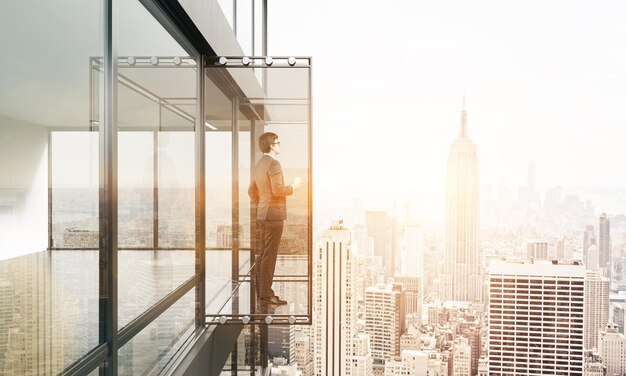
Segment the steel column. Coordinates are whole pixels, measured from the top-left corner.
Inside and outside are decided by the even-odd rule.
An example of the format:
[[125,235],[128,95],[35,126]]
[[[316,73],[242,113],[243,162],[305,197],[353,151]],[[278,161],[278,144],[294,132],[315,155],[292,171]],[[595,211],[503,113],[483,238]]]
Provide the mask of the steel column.
[[199,277],[199,281],[196,288],[196,310],[195,314],[197,327],[206,325],[206,284],[205,280],[206,268],[206,231],[205,178],[205,163],[206,158],[205,149],[205,141],[206,137],[205,130],[205,75],[204,68],[205,60],[204,55],[200,54],[197,58],[197,86],[196,90],[197,98],[196,102],[197,106],[196,111],[197,115],[195,129],[195,272]]
[[[232,292],[239,288],[239,208],[240,210],[239,201],[239,97],[234,97],[232,101],[232,228],[231,232],[232,236],[231,271]],[[232,296],[232,312],[239,314],[239,289]],[[235,341],[235,345],[231,357],[233,369],[236,369],[237,361],[237,345]]]
[[104,367],[100,369],[100,375],[105,376],[113,376],[117,374],[118,362],[118,338],[117,334],[118,324],[118,296],[117,273],[118,269],[117,248],[117,170],[116,89],[116,68],[115,35],[113,24],[113,0],[104,0],[104,31],[104,80],[102,121],[100,122],[99,133],[99,221],[100,242],[99,247],[100,268],[99,337],[100,343],[108,343],[108,358]]

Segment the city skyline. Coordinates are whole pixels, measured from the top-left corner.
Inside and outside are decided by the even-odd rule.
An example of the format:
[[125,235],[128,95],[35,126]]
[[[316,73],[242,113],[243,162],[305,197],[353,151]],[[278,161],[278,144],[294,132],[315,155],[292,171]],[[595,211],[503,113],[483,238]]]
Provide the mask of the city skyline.
[[[601,5],[582,2],[555,1],[548,5],[540,1],[518,3],[490,1],[446,1],[434,3],[401,2],[388,7],[353,1],[329,2],[277,1],[269,9],[274,20],[268,32],[274,37],[269,45],[270,54],[296,54],[315,57],[316,69],[313,88],[316,99],[314,109],[316,149],[314,156],[316,190],[337,194],[357,188],[364,196],[386,195],[390,190],[425,198],[419,202],[430,215],[437,211],[426,206],[434,199],[439,207],[444,203],[446,146],[457,130],[457,116],[464,92],[467,97],[467,108],[472,114],[472,138],[480,146],[482,184],[496,186],[502,181],[513,189],[525,183],[527,162],[534,159],[537,164],[536,189],[543,191],[552,187],[626,187],[626,177],[602,166],[601,160],[620,160],[623,117],[621,109],[624,98],[626,52],[620,46],[626,27],[616,14],[624,14],[624,4],[610,1]],[[341,160],[352,169],[346,174],[336,167],[336,155],[326,150],[342,150]],[[369,64],[357,64],[371,47],[377,52]],[[302,10],[311,16],[303,21],[288,15]],[[363,13],[357,18],[348,16],[357,8]],[[338,179],[345,179],[346,185],[332,186]],[[396,163],[397,168],[385,168],[390,163]],[[325,24],[321,31],[314,25]]]
[[[385,3],[365,1],[234,1],[90,0],[86,2],[6,3],[0,15],[9,42],[0,64],[6,75],[0,84],[0,374],[99,374],[109,376],[139,374],[263,374],[299,376],[443,376],[540,375],[599,376],[626,371],[626,174],[621,173],[626,75],[625,22],[626,4],[613,0],[598,4],[579,0],[504,2],[496,0]],[[271,148],[284,173],[267,188],[270,208],[285,208],[276,238],[261,230],[271,223],[260,220],[249,190],[253,168],[265,149],[258,142],[267,131],[278,135]],[[274,243],[270,278],[259,275],[258,263],[268,242]],[[276,192],[293,181],[295,192],[283,201]],[[274,296],[267,296],[259,286],[271,287]]]

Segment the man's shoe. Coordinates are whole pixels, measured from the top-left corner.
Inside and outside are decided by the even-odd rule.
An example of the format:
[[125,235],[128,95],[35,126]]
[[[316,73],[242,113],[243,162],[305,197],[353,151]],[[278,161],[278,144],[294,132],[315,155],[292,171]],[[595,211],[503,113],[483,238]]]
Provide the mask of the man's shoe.
[[260,298],[261,305],[262,304],[281,305],[286,305],[287,303],[286,301],[278,298],[279,297],[273,296],[272,297],[268,297]]
[[282,299],[278,296],[274,296],[273,299],[274,297],[276,301],[277,301],[279,305],[286,305],[289,303],[286,300]]

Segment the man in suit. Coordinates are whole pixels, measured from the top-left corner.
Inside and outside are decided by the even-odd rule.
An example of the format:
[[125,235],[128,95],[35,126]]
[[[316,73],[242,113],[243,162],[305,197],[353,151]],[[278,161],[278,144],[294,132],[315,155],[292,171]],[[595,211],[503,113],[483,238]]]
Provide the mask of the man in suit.
[[280,152],[280,142],[277,135],[271,132],[266,132],[259,137],[259,148],[264,154],[254,167],[251,182],[248,193],[256,208],[257,214],[258,242],[255,271],[257,291],[261,304],[284,305],[288,303],[276,295],[272,289],[272,285],[279,245],[283,230],[283,225],[286,218],[286,196],[292,195],[301,183],[297,177],[291,185],[284,185],[284,178],[280,163],[276,158]]

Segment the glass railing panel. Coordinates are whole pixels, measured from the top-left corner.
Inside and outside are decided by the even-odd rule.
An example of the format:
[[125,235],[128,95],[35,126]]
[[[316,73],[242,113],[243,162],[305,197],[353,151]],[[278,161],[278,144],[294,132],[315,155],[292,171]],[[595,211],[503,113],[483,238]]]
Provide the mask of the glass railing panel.
[[231,250],[211,250],[206,252],[206,314],[216,314],[223,310],[225,305],[229,300],[234,288],[231,276],[232,258],[232,254]]
[[251,265],[250,267],[249,251],[244,250],[240,254],[239,274],[241,279],[231,279],[232,257],[232,250],[226,250],[222,251],[216,250],[208,250],[206,254],[206,313],[209,321],[225,312],[229,314],[233,313],[233,302],[241,304],[243,312],[250,312],[249,278]]
[[195,290],[191,290],[166,310],[161,315],[135,336],[118,351],[118,375],[134,375],[157,374],[183,345],[185,341],[195,328]]
[[[207,322],[215,324],[250,322],[255,323],[284,325],[289,324],[308,324],[310,317],[307,312],[309,301],[309,287],[306,275],[300,278],[296,278],[292,276],[283,277],[275,276],[272,288],[279,297],[288,303],[284,305],[267,304],[257,301],[251,301],[251,291],[250,274],[241,273],[239,283],[231,284],[224,281],[219,298],[220,305],[214,304],[207,312]],[[277,263],[281,263],[280,256]]]

